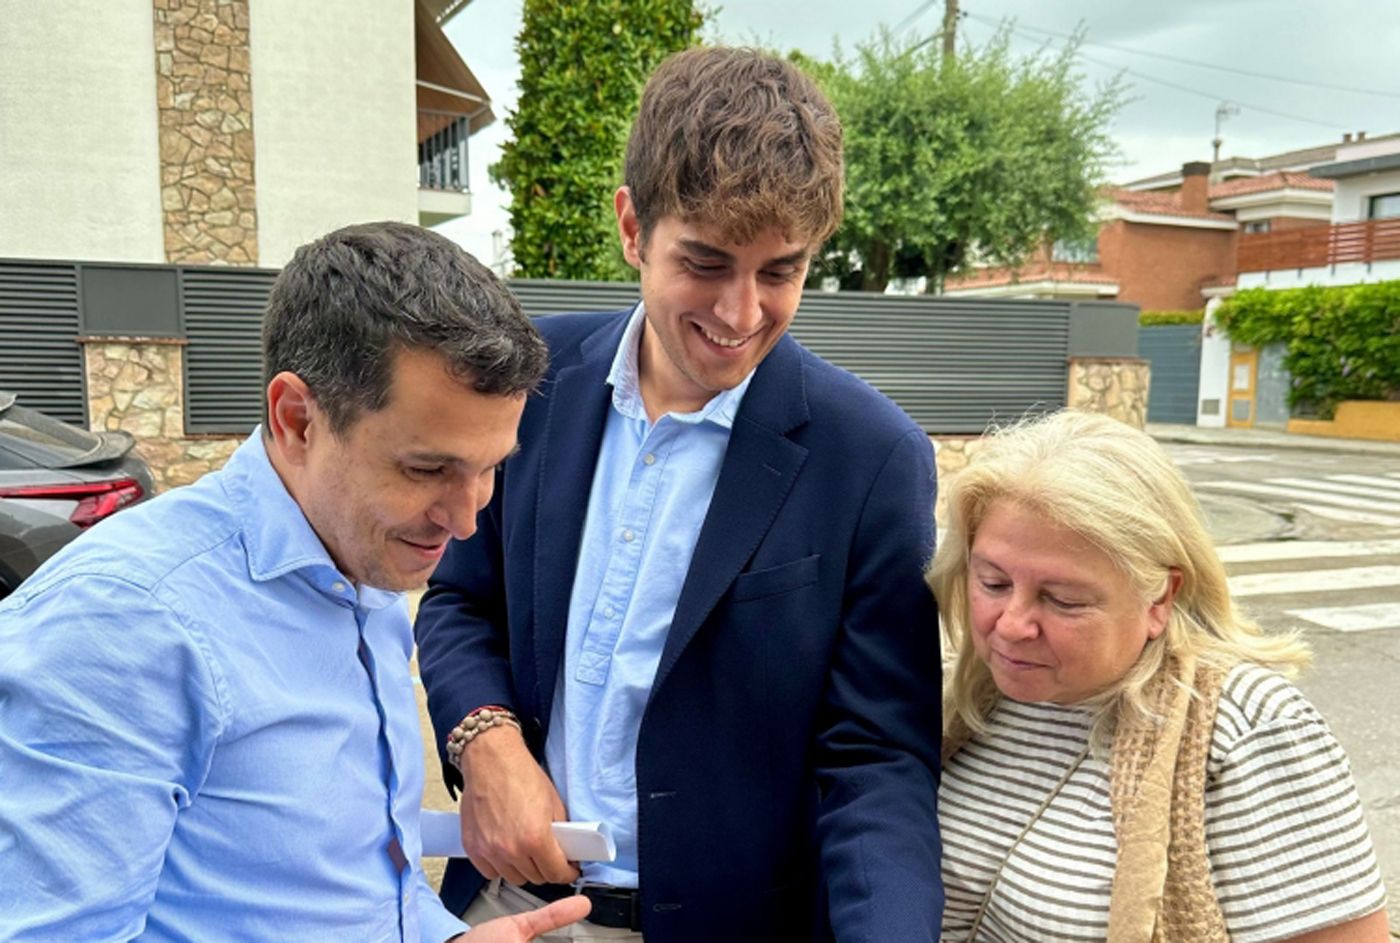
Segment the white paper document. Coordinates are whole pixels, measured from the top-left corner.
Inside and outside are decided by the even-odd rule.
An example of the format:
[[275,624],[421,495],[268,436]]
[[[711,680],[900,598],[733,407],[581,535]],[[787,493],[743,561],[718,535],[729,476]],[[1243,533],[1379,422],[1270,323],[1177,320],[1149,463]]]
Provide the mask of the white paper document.
[[[616,857],[615,843],[608,826],[601,822],[554,822],[551,828],[567,859],[574,862],[593,861],[612,862]],[[422,843],[422,856],[427,857],[467,857],[461,840],[460,821],[458,812],[443,812],[424,809],[420,815],[420,827]]]

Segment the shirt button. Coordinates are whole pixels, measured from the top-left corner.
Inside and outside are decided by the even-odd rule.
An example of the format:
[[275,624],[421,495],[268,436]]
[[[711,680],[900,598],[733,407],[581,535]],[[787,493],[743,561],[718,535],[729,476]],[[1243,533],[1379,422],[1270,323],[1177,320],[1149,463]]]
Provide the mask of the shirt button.
[[622,533],[621,537],[624,542],[631,542],[634,540],[635,536],[634,532],[630,529],[625,529]]
[[647,453],[643,459],[644,464],[648,466],[654,465],[656,461],[656,457],[654,453]]
[[611,606],[607,606],[604,611],[604,614],[606,618],[610,619],[614,618],[616,614],[616,610]]
[[339,581],[337,581],[332,584],[332,591],[339,593],[346,591],[346,584]]

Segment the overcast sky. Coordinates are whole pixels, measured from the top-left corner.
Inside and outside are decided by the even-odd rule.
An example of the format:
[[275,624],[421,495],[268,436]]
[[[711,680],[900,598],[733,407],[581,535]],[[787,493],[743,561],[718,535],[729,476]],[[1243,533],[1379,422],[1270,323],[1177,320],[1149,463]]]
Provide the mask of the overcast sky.
[[[963,0],[959,42],[982,46],[1001,20],[1014,20],[1013,50],[1028,54],[1082,25],[1088,32],[1081,65],[1087,82],[1101,82],[1126,69],[1133,99],[1121,112],[1112,131],[1123,156],[1109,176],[1116,183],[1178,168],[1186,160],[1209,160],[1218,104],[1229,101],[1240,109],[1221,123],[1222,155],[1258,157],[1340,139],[1344,132],[1366,131],[1371,135],[1400,131],[1400,0]],[[489,264],[493,257],[492,231],[508,230],[507,195],[490,185],[486,172],[509,133],[504,120],[516,102],[519,70],[513,43],[521,22],[521,0],[473,0],[444,30],[492,98],[497,122],[470,138],[472,215],[441,228]],[[706,40],[767,45],[827,57],[837,36],[846,49],[871,35],[881,23],[915,38],[939,30],[944,4],[915,0],[730,0],[706,26]],[[1184,59],[1239,71],[1188,64]],[[1293,83],[1258,76],[1287,76]]]

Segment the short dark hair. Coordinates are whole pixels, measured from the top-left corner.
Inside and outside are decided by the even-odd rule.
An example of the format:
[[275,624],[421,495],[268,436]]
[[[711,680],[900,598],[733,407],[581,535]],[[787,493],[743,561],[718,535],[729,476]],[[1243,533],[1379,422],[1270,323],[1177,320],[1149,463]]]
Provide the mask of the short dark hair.
[[700,222],[715,226],[727,237],[743,245],[769,226],[777,226],[790,240],[819,246],[836,230],[842,217],[843,185],[842,126],[833,106],[813,81],[793,64],[759,50],[718,46],[689,49],[669,56],[653,73],[645,86],[626,148],[624,174],[645,243],[657,221],[672,214],[684,222]]
[[305,381],[336,434],[343,433],[362,413],[377,411],[387,405],[394,358],[402,348],[426,350],[443,356],[452,374],[478,392],[495,395],[523,394],[534,389],[547,367],[548,353],[544,342],[506,285],[465,250],[439,234],[405,223],[377,222],[345,227],[299,248],[272,286],[263,327],[264,381],[286,370]]

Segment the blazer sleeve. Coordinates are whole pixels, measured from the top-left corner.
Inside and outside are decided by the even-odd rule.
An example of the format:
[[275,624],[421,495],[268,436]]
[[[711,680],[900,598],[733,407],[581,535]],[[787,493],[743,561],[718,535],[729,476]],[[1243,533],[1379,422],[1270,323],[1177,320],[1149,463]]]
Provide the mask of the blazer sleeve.
[[941,701],[941,674],[936,603],[922,576],[934,546],[935,473],[932,446],[917,427],[898,439],[871,485],[856,531],[844,591],[842,625],[816,739],[816,770],[819,787],[818,832],[836,939],[937,943],[944,903],[940,872],[941,849],[936,809]]
[[484,705],[498,705],[517,710],[508,656],[509,646],[501,528],[504,484],[499,480],[491,503],[478,517],[478,531],[467,540],[452,540],[421,601],[414,625],[420,673],[425,689],[435,742],[449,790],[459,789],[462,783],[459,771],[446,761],[446,736],[469,711]]

